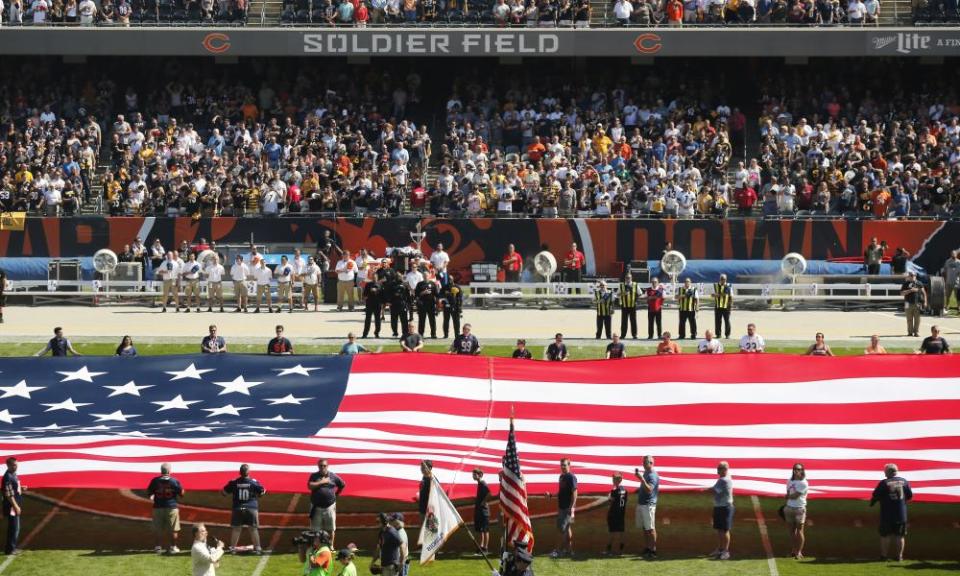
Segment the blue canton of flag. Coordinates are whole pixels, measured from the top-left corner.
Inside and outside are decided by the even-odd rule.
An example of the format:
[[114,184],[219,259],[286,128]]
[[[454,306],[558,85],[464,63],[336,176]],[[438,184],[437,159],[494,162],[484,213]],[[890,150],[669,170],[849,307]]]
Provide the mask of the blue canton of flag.
[[350,358],[305,356],[270,357],[222,354],[216,355],[120,358],[114,357],[83,357],[48,359],[5,359],[0,377],[0,433],[1,437],[28,439],[85,436],[116,436],[167,439],[225,437],[271,437],[300,438],[312,436],[334,419],[344,394],[350,368]]

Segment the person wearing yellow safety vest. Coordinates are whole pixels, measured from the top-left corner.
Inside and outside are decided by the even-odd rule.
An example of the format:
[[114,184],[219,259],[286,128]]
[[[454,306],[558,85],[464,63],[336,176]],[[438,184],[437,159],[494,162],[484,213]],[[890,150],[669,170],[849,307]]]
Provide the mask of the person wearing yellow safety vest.
[[690,278],[686,278],[683,285],[678,289],[676,294],[679,304],[679,339],[686,339],[686,326],[688,322],[690,326],[690,339],[696,339],[697,328],[696,315],[699,308],[699,292],[697,287],[693,285]]
[[637,339],[637,304],[639,293],[639,289],[637,284],[633,282],[632,274],[628,272],[625,276],[619,287],[619,295],[621,314],[620,334],[626,339],[627,334],[628,322],[631,333],[633,339]]
[[[730,316],[732,305],[732,286],[728,283],[726,274],[721,274],[718,282],[714,284],[713,291],[715,326],[714,332],[717,338],[724,333],[724,338],[729,339],[731,331]],[[725,321],[725,330],[722,331],[721,328]]]
[[604,331],[607,339],[611,339],[613,306],[613,294],[608,288],[606,282],[602,280],[597,283],[594,295],[594,303],[597,315],[596,326],[596,339],[600,339]]

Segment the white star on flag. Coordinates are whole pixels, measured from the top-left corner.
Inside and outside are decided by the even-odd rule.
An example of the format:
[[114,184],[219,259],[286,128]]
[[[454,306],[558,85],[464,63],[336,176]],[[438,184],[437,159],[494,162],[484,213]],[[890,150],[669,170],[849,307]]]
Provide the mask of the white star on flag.
[[217,408],[205,409],[201,409],[210,412],[207,417],[213,417],[219,415],[225,415],[240,416],[239,411],[253,409],[250,407],[235,407],[231,404]]
[[102,387],[114,390],[107,398],[125,394],[139,397],[140,395],[139,391],[148,388],[153,387],[153,385],[146,385],[140,386],[136,385],[134,381],[131,381],[122,386],[104,386]]
[[120,409],[109,414],[105,414],[91,413],[91,415],[97,418],[96,422],[113,421],[122,422],[126,422],[128,418],[132,418],[142,416],[137,414],[124,415]]
[[279,372],[278,377],[293,374],[301,375],[310,377],[310,372],[316,370],[320,370],[323,368],[317,367],[305,367],[300,364],[293,367],[281,369],[272,369]]
[[60,382],[67,382],[77,380],[92,383],[94,377],[106,374],[108,372],[90,372],[86,366],[83,366],[82,368],[76,371],[57,371],[57,373],[66,377]]
[[165,371],[165,373],[175,376],[170,380],[173,381],[183,379],[193,379],[202,380],[202,374],[214,371],[214,369],[197,369],[195,364],[191,363],[187,368],[181,371]]
[[4,394],[0,398],[16,397],[20,397],[28,399],[31,399],[30,392],[44,389],[46,387],[36,387],[28,386],[26,380],[22,380],[14,386],[0,386],[0,390],[4,391]]
[[265,435],[263,434],[258,432],[254,432],[250,431],[252,432],[246,432],[232,433],[231,436],[244,436],[261,437]]
[[55,423],[49,424],[51,425],[40,427],[27,427],[28,430],[35,431],[55,431],[59,430],[64,427],[59,426]]
[[41,403],[49,408],[44,412],[48,412],[58,410],[66,410],[76,412],[78,412],[78,408],[83,406],[92,405],[89,403],[76,403],[70,398],[59,403]]
[[182,397],[182,395],[178,395],[170,401],[155,401],[151,403],[161,406],[157,411],[158,412],[173,409],[188,409],[191,404],[199,403],[202,401],[185,401]]
[[19,418],[23,418],[28,415],[23,415],[11,414],[8,409],[3,409],[5,410],[0,411],[0,421],[9,424],[13,424],[13,420]]
[[300,405],[304,401],[315,399],[312,397],[305,397],[299,398],[289,393],[287,396],[280,398],[266,398],[265,400],[269,401],[270,405],[291,404],[296,405]]
[[238,393],[250,396],[249,388],[262,384],[264,382],[247,382],[241,374],[240,376],[229,382],[214,382],[212,383],[223,388],[223,390],[217,395],[225,395],[231,393]]
[[146,433],[139,431],[131,431],[125,432],[121,431],[116,433],[117,435],[126,436],[146,437],[156,435],[152,433]]
[[254,421],[267,422],[291,422],[302,421],[302,419],[285,419],[282,415],[278,414],[277,416],[270,418],[257,418],[253,419]]
[[183,433],[192,432],[201,432],[212,433],[214,428],[218,428],[219,426],[215,427],[205,426],[198,426],[194,427],[191,427],[178,430]]

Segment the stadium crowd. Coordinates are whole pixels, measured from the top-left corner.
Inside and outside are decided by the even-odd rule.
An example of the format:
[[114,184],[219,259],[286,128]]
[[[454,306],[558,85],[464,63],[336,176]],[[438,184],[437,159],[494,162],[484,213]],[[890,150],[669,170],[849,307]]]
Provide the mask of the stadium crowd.
[[[600,217],[760,215],[774,217],[816,214],[883,218],[913,216],[952,218],[960,207],[960,114],[946,77],[924,77],[922,87],[908,96],[837,82],[836,70],[811,79],[809,70],[760,84],[759,128],[755,129],[720,74],[689,76],[686,68],[656,70],[638,77],[587,78],[580,84],[552,81],[535,74],[507,79],[460,73],[447,86],[442,144],[435,148],[428,125],[433,109],[422,100],[436,97],[436,81],[427,90],[417,70],[406,74],[371,67],[362,79],[343,74],[321,75],[299,68],[287,78],[261,70],[245,82],[217,69],[185,70],[174,64],[157,79],[121,86],[107,75],[95,80],[75,76],[44,94],[45,79],[28,74],[25,82],[0,87],[0,123],[6,138],[0,151],[0,203],[3,209],[52,215],[77,213],[85,202],[102,202],[102,211],[114,215],[242,216],[299,213],[399,214],[403,209],[440,215],[553,217],[573,215]],[[890,74],[906,83],[912,76],[895,68]]]
[[176,24],[195,23],[225,25],[231,24],[242,25],[248,20],[249,0],[7,0],[8,8],[4,10],[4,2],[0,0],[0,20],[8,25],[67,26],[125,26],[167,23]]

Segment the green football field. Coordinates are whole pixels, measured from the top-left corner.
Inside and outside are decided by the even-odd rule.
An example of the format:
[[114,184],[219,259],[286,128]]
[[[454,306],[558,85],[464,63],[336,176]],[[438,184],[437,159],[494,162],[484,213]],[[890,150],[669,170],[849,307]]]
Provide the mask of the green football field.
[[[555,544],[554,518],[549,515],[534,522],[537,539],[535,570],[539,576],[660,574],[665,575],[816,575],[947,574],[960,572],[960,504],[913,503],[904,563],[878,562],[877,510],[858,500],[811,500],[805,560],[788,559],[790,545],[786,528],[775,512],[781,499],[738,497],[730,562],[716,562],[704,557],[715,546],[710,525],[711,501],[709,495],[694,493],[663,493],[658,509],[660,559],[650,563],[639,558],[640,536],[633,526],[632,505],[628,511],[625,554],[614,558],[601,556],[606,544],[605,504],[577,513],[575,559],[551,560],[546,556]],[[138,509],[134,502],[126,519],[96,513],[95,498],[121,498],[119,492],[45,489],[43,499],[27,498],[21,538],[27,551],[16,557],[0,558],[0,575],[40,576],[50,574],[102,576],[190,575],[189,554],[156,556],[152,551],[153,540],[147,520],[148,508]],[[262,503],[264,512],[294,512],[285,518],[285,529],[265,528],[262,533],[263,543],[275,552],[261,557],[242,555],[225,557],[216,573],[222,576],[292,576],[303,572],[289,541],[305,522],[306,499],[289,494],[269,494]],[[471,554],[472,546],[464,528],[453,537],[439,561],[424,567],[414,565],[410,573],[441,576],[487,576],[490,572],[483,560]],[[354,542],[360,546],[359,573],[365,574],[377,533],[369,527],[347,528],[343,521],[336,537],[339,544]],[[343,498],[338,509],[344,518],[352,513],[414,509],[412,503]],[[146,344],[137,344],[141,354],[195,354],[196,344]],[[222,510],[230,504],[215,493],[188,493],[185,503]],[[29,355],[38,349],[37,343],[0,343],[0,356]],[[74,344],[83,354],[112,354],[115,344],[78,341]],[[599,358],[603,350],[599,345],[570,344],[573,359]],[[337,344],[300,346],[298,353],[332,353],[340,348]],[[508,356],[513,346],[487,346],[485,354]],[[634,353],[651,353],[654,344],[627,342]],[[261,353],[262,345],[231,345],[234,352]],[[801,353],[799,346],[770,346],[770,352]],[[185,551],[189,545],[189,527],[186,520],[179,544]],[[212,526],[211,535],[228,540],[228,528]],[[833,348],[836,354],[861,354],[862,348]],[[531,502],[531,508],[551,510],[553,502]],[[492,541],[499,539],[499,525],[492,526]],[[428,345],[428,351],[443,351],[443,345]],[[542,353],[542,346],[532,347],[535,358]],[[408,527],[408,532],[415,541],[417,527]],[[245,534],[240,544],[250,542]]]

